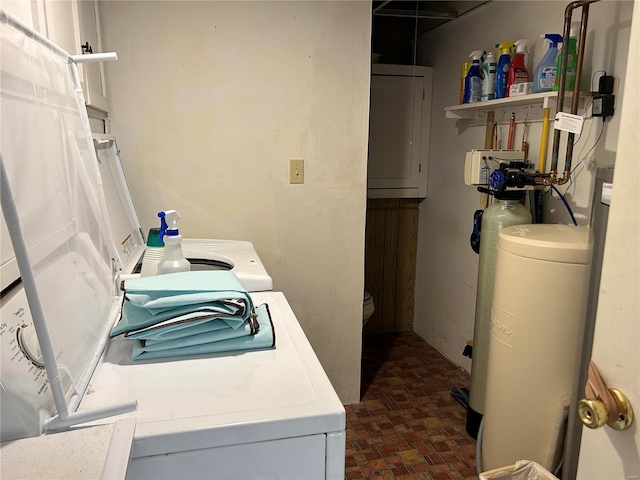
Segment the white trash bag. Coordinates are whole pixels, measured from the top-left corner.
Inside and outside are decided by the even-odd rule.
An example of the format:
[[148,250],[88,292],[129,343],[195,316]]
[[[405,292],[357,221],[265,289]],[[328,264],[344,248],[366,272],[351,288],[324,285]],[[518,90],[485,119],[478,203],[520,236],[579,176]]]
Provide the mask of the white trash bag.
[[559,479],[542,466],[535,462],[526,460],[522,460],[513,465],[492,470],[480,473],[479,480],[557,480]]

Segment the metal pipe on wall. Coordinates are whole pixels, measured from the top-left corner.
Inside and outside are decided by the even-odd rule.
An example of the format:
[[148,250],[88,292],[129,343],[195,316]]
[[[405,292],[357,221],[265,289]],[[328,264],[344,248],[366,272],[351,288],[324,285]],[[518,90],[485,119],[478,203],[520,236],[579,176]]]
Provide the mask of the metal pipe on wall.
[[[586,33],[588,20],[589,4],[583,6],[578,45],[578,55],[575,76],[575,81],[573,93],[571,112],[573,115],[577,114],[579,103],[581,76],[584,58],[584,53],[586,41]],[[574,143],[575,133],[569,133],[568,138],[563,177],[558,183],[561,184],[566,183],[570,177]]]
[[[556,114],[564,111],[565,85],[568,62],[570,30],[573,10],[582,7],[582,14],[578,44],[576,72],[571,111],[572,114],[576,114],[578,110],[581,74],[583,65],[588,18],[589,5],[601,0],[582,0],[569,3],[565,10],[563,36],[563,46],[561,58],[561,67],[559,75],[559,85],[556,106]],[[561,134],[560,130],[554,129],[553,147],[552,151],[551,168],[549,175],[535,179],[536,183],[546,185],[567,183],[570,177],[573,152],[574,134],[570,132],[568,136],[563,176],[559,180],[557,174],[557,168]]]

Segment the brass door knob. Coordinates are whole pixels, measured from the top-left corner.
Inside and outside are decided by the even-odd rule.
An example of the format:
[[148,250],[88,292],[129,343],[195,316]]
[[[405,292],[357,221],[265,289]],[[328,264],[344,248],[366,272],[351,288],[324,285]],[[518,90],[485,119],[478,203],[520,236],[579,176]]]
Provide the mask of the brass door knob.
[[609,393],[613,396],[617,408],[615,412],[609,412],[604,402],[600,400],[590,399],[583,399],[578,402],[578,414],[583,424],[589,428],[594,429],[602,427],[606,424],[612,428],[619,431],[628,429],[633,424],[634,416],[632,407],[627,397],[620,391],[614,388],[608,388]]
[[614,396],[616,403],[619,408],[615,419],[611,414],[607,423],[610,427],[616,430],[626,430],[633,424],[634,418],[634,413],[631,404],[626,396],[620,391],[614,388],[608,388],[609,392]]
[[608,420],[608,413],[606,407],[602,401],[590,399],[581,399],[578,404],[578,414],[583,424],[589,428],[594,429],[604,426]]

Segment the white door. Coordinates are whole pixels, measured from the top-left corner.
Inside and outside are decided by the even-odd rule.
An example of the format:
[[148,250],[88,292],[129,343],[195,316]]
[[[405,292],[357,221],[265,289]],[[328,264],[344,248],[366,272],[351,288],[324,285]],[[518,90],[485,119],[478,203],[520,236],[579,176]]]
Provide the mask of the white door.
[[640,1],[636,0],[634,6],[624,96],[614,177],[614,191],[609,216],[602,271],[592,357],[608,386],[618,388],[629,398],[636,416],[635,423],[627,430],[620,432],[606,426],[597,430],[583,429],[577,479],[609,479],[636,480],[640,478],[640,428],[638,424],[640,413],[640,187],[640,163],[637,155],[640,150],[640,90],[637,85],[640,73]]

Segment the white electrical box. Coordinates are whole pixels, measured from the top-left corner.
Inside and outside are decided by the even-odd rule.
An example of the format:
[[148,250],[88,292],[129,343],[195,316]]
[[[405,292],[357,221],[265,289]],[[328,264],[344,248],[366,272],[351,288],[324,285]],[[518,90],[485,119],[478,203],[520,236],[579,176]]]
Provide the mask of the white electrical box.
[[499,150],[478,150],[474,149],[466,153],[465,159],[464,180],[466,185],[475,186],[488,185],[490,173],[495,170],[499,169],[500,163],[515,160],[524,160],[524,152],[520,151],[503,149]]

